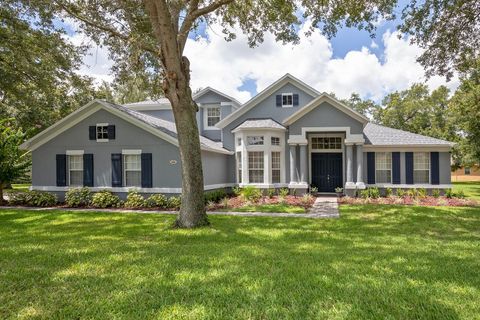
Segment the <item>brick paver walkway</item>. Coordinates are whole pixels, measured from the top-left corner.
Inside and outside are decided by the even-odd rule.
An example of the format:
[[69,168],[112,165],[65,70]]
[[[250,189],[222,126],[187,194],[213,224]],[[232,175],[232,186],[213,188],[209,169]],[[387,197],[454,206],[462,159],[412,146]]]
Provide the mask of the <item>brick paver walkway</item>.
[[308,214],[312,214],[317,215],[324,217],[330,217],[335,218],[339,217],[338,202],[336,197],[326,196],[321,196],[317,197],[313,205],[310,209]]

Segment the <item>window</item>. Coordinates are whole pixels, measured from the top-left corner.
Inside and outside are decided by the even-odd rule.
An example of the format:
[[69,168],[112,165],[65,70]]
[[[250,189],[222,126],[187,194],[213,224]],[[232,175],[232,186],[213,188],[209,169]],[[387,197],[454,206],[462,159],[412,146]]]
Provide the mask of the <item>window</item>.
[[68,156],[68,160],[69,184],[71,186],[83,186],[83,155],[70,155]]
[[278,137],[271,137],[271,145],[274,146],[279,146],[280,144],[280,138]]
[[124,179],[126,187],[141,187],[141,154],[123,154],[124,166]]
[[206,127],[209,128],[214,128],[217,123],[219,122],[221,117],[220,112],[220,107],[207,107],[205,111],[206,111]]
[[272,169],[272,183],[280,183],[280,177],[281,167],[280,163],[281,159],[281,153],[279,152],[273,152],[271,153]]
[[466,175],[470,175],[471,173],[471,168],[469,167],[465,167],[464,170],[464,174]]
[[376,183],[392,183],[392,154],[389,152],[376,152],[375,155],[376,178]]
[[311,143],[312,149],[317,149],[334,150],[338,150],[342,149],[342,138],[340,137],[312,137]]
[[430,154],[427,152],[421,152],[417,153],[414,153],[414,183],[419,184],[428,184],[430,181]]
[[249,183],[263,183],[264,181],[264,152],[262,151],[256,151],[254,152],[248,152],[248,159],[249,179]]
[[282,94],[282,107],[292,107],[293,105],[293,94],[289,93],[287,94]]
[[247,141],[248,145],[252,146],[253,145],[264,145],[264,137],[262,136],[247,136]]
[[241,152],[237,152],[236,155],[237,173],[237,179],[238,183],[242,183],[242,156],[241,158],[242,153]]
[[108,141],[109,137],[108,136],[108,124],[97,124],[96,127],[96,140],[101,142],[104,141]]

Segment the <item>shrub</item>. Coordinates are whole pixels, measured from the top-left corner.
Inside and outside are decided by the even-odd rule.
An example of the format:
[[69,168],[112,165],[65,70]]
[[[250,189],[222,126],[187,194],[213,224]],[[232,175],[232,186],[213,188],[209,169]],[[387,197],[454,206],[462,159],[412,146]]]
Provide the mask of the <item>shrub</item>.
[[403,189],[397,189],[397,196],[403,198],[406,196],[406,191]]
[[153,194],[145,200],[145,206],[151,208],[157,207],[160,208],[167,208],[167,198],[162,194]]
[[360,190],[359,194],[361,198],[365,199],[370,198],[370,194],[369,189],[362,189],[364,190]]
[[128,193],[126,202],[124,204],[125,207],[128,208],[140,208],[145,206],[145,201],[144,197],[137,192],[135,191],[129,191]]
[[279,196],[284,198],[289,195],[289,189],[287,188],[281,188],[279,191]]
[[387,197],[391,197],[393,193],[391,188],[388,188],[388,186],[385,190],[385,196]]
[[204,198],[205,204],[209,204],[207,203],[212,202],[216,203],[227,196],[225,190],[221,189],[217,190],[207,192],[204,194]]
[[66,192],[65,199],[65,203],[70,207],[78,207],[89,206],[91,203],[93,194],[92,193],[90,189],[86,187],[82,187],[84,188],[77,188],[71,189]]
[[57,196],[51,193],[38,191],[27,191],[21,192],[11,194],[10,197],[9,203],[15,205],[23,205],[30,206],[43,207],[54,206],[57,202]]
[[99,208],[118,207],[122,204],[119,197],[111,192],[106,190],[99,192],[95,193],[92,198],[92,202],[91,202],[93,206]]
[[380,192],[378,188],[376,187],[371,188],[365,189],[368,190],[369,196],[371,198],[376,199],[380,197]]
[[413,188],[412,189],[408,189],[406,192],[406,195],[412,198],[415,198],[417,195],[417,190]]
[[181,205],[181,197],[179,196],[173,196],[169,198],[168,197],[167,204],[167,208],[175,209],[179,209]]
[[450,188],[449,188],[445,190],[445,197],[451,199],[449,198],[453,198],[454,194],[452,189]]
[[427,196],[427,192],[425,188],[418,188],[417,191],[417,196],[421,198],[425,198]]
[[440,190],[438,189],[433,189],[432,192],[432,196],[435,198],[439,198],[440,196]]
[[228,208],[229,206],[229,199],[226,197],[224,198],[220,201],[221,206],[224,208]]
[[310,189],[310,193],[317,193],[318,192],[318,188],[314,186],[311,186]]
[[241,196],[241,188],[236,186],[232,188],[232,191],[235,196]]
[[465,194],[463,190],[458,191],[455,195],[455,197],[462,199],[466,198],[465,197]]
[[260,189],[253,186],[247,186],[241,189],[241,196],[245,199],[243,200],[249,201],[254,203],[258,201],[262,197],[262,193]]
[[304,205],[305,206],[310,204],[313,199],[313,196],[312,195],[307,193],[302,196],[301,201],[302,205]]
[[216,203],[212,201],[209,201],[206,205],[207,210],[212,210],[216,208]]
[[267,195],[269,198],[273,198],[273,197],[275,194],[275,190],[274,188],[270,188],[268,189],[267,190]]

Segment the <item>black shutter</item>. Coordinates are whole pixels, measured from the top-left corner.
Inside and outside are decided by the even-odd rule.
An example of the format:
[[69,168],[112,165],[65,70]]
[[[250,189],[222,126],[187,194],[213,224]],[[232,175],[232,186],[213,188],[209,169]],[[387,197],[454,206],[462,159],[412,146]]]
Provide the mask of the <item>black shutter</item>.
[[367,183],[370,184],[375,184],[375,153],[373,152],[367,152]]
[[83,157],[83,185],[86,187],[93,187],[94,173],[94,169],[93,154],[84,154]]
[[400,168],[400,152],[392,152],[392,183],[395,184],[399,184],[401,183]]
[[282,105],[282,95],[276,95],[276,107],[281,107]]
[[440,183],[439,178],[439,152],[432,152],[430,153],[431,171],[431,184],[437,185]]
[[89,126],[89,140],[96,140],[96,126]]
[[115,125],[108,125],[108,139],[110,140],[114,140],[116,136],[115,127]]
[[299,95],[297,94],[293,94],[293,106],[298,106],[299,104]]
[[112,170],[112,187],[122,187],[122,154],[111,154]]
[[413,184],[414,182],[414,167],[413,152],[406,152],[405,155],[405,162],[406,180],[406,184]]
[[56,185],[59,186],[66,186],[67,184],[66,178],[67,172],[67,156],[64,154],[57,154],[56,157]]
[[142,188],[151,188],[152,186],[152,154],[150,153],[142,153],[141,156],[141,178]]

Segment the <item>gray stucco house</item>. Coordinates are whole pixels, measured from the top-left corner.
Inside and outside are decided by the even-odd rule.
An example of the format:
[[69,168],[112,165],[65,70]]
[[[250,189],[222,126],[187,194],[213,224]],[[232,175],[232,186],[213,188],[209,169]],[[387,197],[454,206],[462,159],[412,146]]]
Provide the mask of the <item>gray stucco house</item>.
[[[368,186],[399,188],[435,188],[442,189],[450,187],[450,153],[453,143],[446,141],[372,124],[367,118],[325,93],[321,93],[291,75],[287,74],[244,104],[212,88],[205,88],[193,97],[200,109],[197,118],[200,133],[205,185],[206,190],[252,185],[262,188],[274,188],[287,187],[304,193],[311,185],[317,187],[319,192],[333,192],[336,187],[344,187],[346,193],[351,194]],[[123,196],[131,187],[148,194],[153,193],[177,194],[181,192],[181,167],[176,131],[170,104],[165,98],[155,101],[145,101],[122,106],[99,100],[92,101],[21,145],[32,152],[32,189],[55,192],[61,196],[71,187],[87,186],[95,190],[108,189]]]

